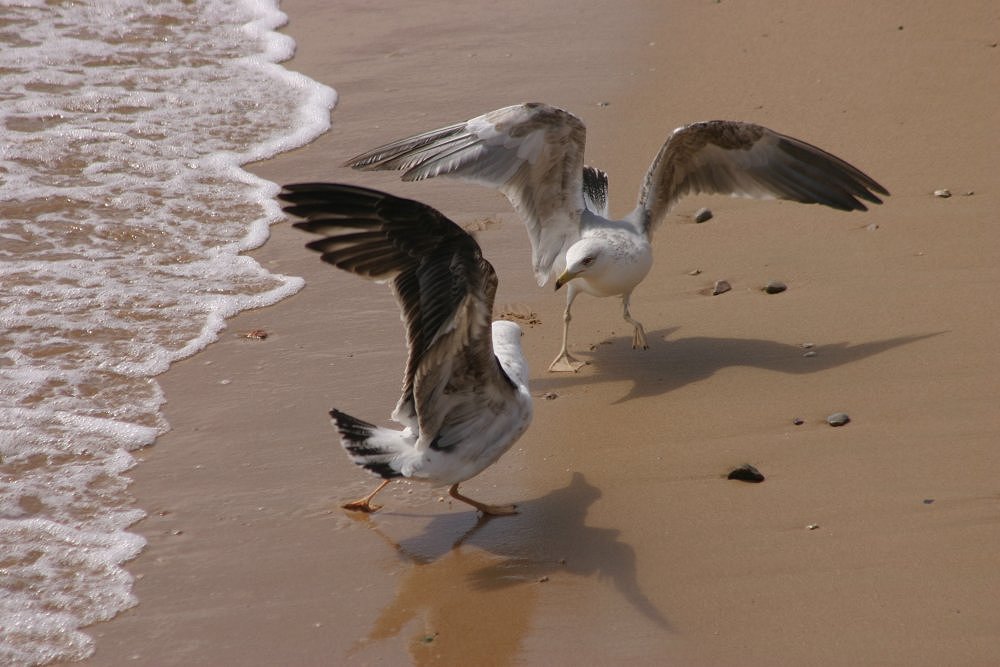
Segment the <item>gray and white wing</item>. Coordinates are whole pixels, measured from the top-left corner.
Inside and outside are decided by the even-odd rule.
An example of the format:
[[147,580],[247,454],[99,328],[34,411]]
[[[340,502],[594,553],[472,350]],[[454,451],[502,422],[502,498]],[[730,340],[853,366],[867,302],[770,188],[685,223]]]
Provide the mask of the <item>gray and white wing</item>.
[[580,213],[586,205],[583,192],[583,160],[586,132],[581,120],[567,111],[539,103],[528,103],[495,110],[467,121],[392,142],[351,159],[345,165],[358,169],[403,171],[402,180],[411,181],[440,176],[453,177],[499,189],[509,200],[525,222],[532,245],[533,270],[540,286],[547,281],[557,258],[580,236]]
[[453,423],[512,399],[515,387],[500,367],[493,350],[491,327],[493,304],[498,277],[471,235],[430,206],[370,189],[330,183],[302,183],[286,185],[279,198],[291,204],[283,210],[306,220],[293,226],[324,236],[306,245],[321,254],[324,261],[361,276],[376,280],[390,280],[399,305],[406,332],[408,355],[401,396],[392,418],[419,431],[418,448],[433,447],[441,429]]
[[638,213],[648,232],[659,224],[676,201],[688,193],[724,194],[762,199],[784,199],[804,203],[816,203],[847,211],[868,209],[861,200],[877,204],[882,203],[877,194],[888,195],[888,191],[873,179],[847,162],[815,146],[756,124],[735,121],[716,120],[693,123],[676,129],[661,148],[646,174],[639,198]]

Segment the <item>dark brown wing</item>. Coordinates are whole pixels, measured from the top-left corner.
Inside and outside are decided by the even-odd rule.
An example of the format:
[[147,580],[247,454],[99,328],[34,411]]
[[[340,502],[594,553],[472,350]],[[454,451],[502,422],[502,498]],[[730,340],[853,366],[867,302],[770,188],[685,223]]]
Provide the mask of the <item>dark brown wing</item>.
[[514,390],[495,360],[491,337],[492,310],[498,277],[471,235],[430,206],[366,188],[328,183],[302,183],[286,185],[279,198],[290,203],[285,212],[307,219],[294,227],[325,236],[306,245],[321,254],[324,261],[347,271],[376,280],[390,280],[402,312],[409,352],[401,396],[394,418],[432,440],[449,413],[446,403],[467,400],[480,388],[478,400],[502,399]]

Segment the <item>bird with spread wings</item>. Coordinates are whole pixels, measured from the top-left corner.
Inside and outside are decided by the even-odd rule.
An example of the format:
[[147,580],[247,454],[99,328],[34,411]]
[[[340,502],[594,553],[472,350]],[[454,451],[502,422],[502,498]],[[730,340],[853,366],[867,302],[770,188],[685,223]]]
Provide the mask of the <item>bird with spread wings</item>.
[[660,148],[644,177],[636,207],[621,220],[609,220],[606,173],[584,164],[585,126],[578,116],[539,102],[500,108],[469,120],[392,142],[348,160],[347,165],[361,170],[401,170],[403,180],[414,181],[439,176],[452,177],[500,189],[526,224],[531,243],[533,271],[540,286],[555,278],[555,289],[567,285],[562,346],[549,371],[576,371],[582,364],[568,352],[568,335],[572,303],[580,292],[599,297],[621,296],[624,318],[633,328],[633,348],[648,348],[643,325],[631,317],[630,301],[633,290],[647,276],[652,264],[651,235],[677,201],[687,194],[706,193],[821,204],[844,211],[868,210],[864,202],[879,204],[888,191],[868,175],[841,159],[813,145],[753,123],[723,120],[697,122],[677,128]]
[[532,403],[528,388],[528,368],[521,349],[521,329],[515,322],[491,319],[498,279],[473,237],[431,206],[366,188],[330,183],[302,183],[286,185],[279,197],[290,204],[283,210],[304,220],[293,225],[322,237],[306,245],[321,254],[322,260],[351,273],[380,282],[389,281],[402,312],[408,352],[401,395],[391,416],[402,430],[376,426],[333,408],[330,413],[345,449],[355,463],[385,480],[370,494],[343,507],[368,513],[377,510],[372,498],[394,478],[405,477],[450,487],[450,495],[487,515],[516,514],[514,505],[490,505],[463,496],[458,485],[493,464],[528,429],[532,416]]

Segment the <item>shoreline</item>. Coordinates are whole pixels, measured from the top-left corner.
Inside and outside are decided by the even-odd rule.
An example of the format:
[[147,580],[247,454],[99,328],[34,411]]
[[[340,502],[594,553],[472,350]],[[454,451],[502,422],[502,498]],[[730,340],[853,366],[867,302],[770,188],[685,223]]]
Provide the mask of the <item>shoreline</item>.
[[[330,131],[309,145],[248,168],[274,182],[342,180],[420,199],[462,224],[492,220],[477,237],[501,278],[497,305],[528,309],[541,323],[524,328],[536,413],[532,427],[502,460],[463,487],[482,500],[519,503],[520,516],[484,521],[425,486],[399,483],[384,492],[385,509],[370,517],[347,516],[337,505],[373,485],[342,453],[325,413],[332,406],[383,424],[396,401],[405,352],[396,307],[387,289],[327,267],[301,247],[308,239],[284,222],[272,227],[270,241],[250,254],[273,273],[304,276],[307,288],[276,305],[232,317],[219,342],[161,375],[172,430],[138,455],[132,491],[149,517],[133,527],[149,544],[129,566],[140,605],[90,629],[98,648],[88,665],[156,659],[157,664],[396,663],[438,664],[456,660],[559,665],[571,643],[600,661],[700,665],[811,664],[987,664],[1000,650],[991,555],[1000,545],[990,461],[1000,423],[990,399],[1000,364],[981,348],[994,329],[999,272],[981,250],[998,241],[989,141],[1000,76],[989,2],[976,2],[961,16],[936,8],[826,6],[807,10],[793,3],[630,4],[635,15],[587,0],[571,14],[522,2],[457,9],[440,1],[414,8],[386,1],[337,10],[315,0],[282,3],[299,50],[287,67],[335,88],[340,96]],[[575,304],[571,348],[593,363],[570,378],[544,372],[560,341],[563,296],[536,286],[529,270],[527,236],[506,200],[493,191],[453,182],[400,183],[394,174],[355,173],[338,166],[347,158],[386,141],[532,98],[569,108],[588,124],[587,161],[609,171],[613,214],[630,208],[647,164],[673,126],[714,117],[752,120],[826,148],[870,174],[893,192],[886,204],[860,216],[793,204],[685,197],[656,237],[654,270],[635,294],[631,309],[650,334],[649,353],[633,352],[615,300],[582,298]],[[758,486],[726,481],[726,471],[751,462],[768,478]],[[735,286],[731,294],[708,298],[701,292],[722,277]],[[789,283],[788,293],[766,296],[757,288],[772,278]],[[853,422],[835,430],[822,421],[836,411],[848,411]],[[711,206],[716,219],[697,226],[687,216]],[[267,340],[245,340],[238,333],[260,328]],[[929,194],[943,186],[958,195],[944,201]]]

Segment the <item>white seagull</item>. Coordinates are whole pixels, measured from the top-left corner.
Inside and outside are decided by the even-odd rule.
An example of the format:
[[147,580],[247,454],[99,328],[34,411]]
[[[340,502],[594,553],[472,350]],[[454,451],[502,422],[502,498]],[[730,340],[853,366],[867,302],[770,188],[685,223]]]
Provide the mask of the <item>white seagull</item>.
[[549,371],[575,371],[583,364],[568,354],[567,343],[572,303],[580,291],[599,297],[621,296],[624,319],[634,327],[633,348],[648,348],[643,326],[631,316],[629,308],[632,291],[646,276],[652,265],[651,235],[673,205],[686,193],[707,193],[823,204],[841,210],[867,210],[862,199],[877,205],[888,191],[870,177],[838,157],[805,142],[752,123],[721,120],[697,122],[676,129],[659,150],[645,176],[636,208],[621,220],[608,220],[606,173],[584,165],[585,127],[581,120],[567,111],[538,102],[500,108],[473,119],[389,143],[349,160],[345,165],[364,170],[402,170],[405,182],[445,175],[497,188],[508,198],[527,226],[532,248],[533,270],[540,286],[554,276],[556,289],[568,284],[562,347]]
[[306,245],[322,254],[323,261],[378,282],[389,281],[402,311],[408,350],[401,396],[391,417],[403,427],[402,431],[376,426],[334,409],[330,412],[344,448],[356,464],[385,479],[372,493],[343,507],[370,513],[378,509],[371,499],[394,478],[404,477],[427,481],[436,486],[450,485],[449,495],[488,515],[515,514],[515,505],[494,506],[460,495],[458,485],[493,464],[527,429],[532,417],[532,401],[527,387],[529,371],[520,346],[521,330],[517,323],[501,320],[491,323],[497,276],[473,237],[436,210],[421,203],[361,187],[324,183],[287,184],[279,198],[292,204],[283,210],[306,220],[293,226],[325,236]]

